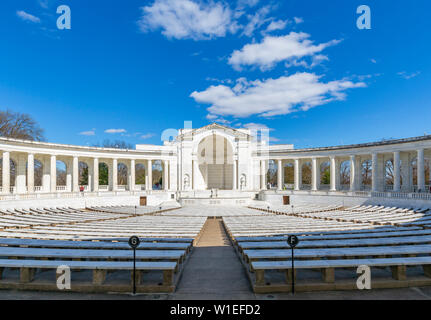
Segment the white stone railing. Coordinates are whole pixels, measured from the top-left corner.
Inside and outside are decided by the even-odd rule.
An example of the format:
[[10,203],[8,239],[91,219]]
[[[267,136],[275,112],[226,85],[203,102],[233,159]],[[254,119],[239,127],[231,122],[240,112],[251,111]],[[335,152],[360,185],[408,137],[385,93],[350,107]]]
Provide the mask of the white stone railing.
[[127,188],[127,186],[125,185],[118,185],[117,188],[118,191],[125,191]]
[[363,197],[367,197],[369,196],[369,192],[365,191],[357,191],[353,192],[353,195]]
[[144,192],[132,191],[133,192],[125,191],[114,191],[110,192],[67,192],[45,193],[40,193],[20,194],[0,195],[0,201],[17,200],[40,199],[66,198],[92,197],[105,196],[123,196],[134,195],[138,196],[150,194],[148,192]]
[[431,193],[411,193],[411,198],[415,199],[426,200],[431,200]]
[[63,185],[61,186],[56,186],[56,191],[59,192],[66,192],[67,190],[67,186]]
[[431,193],[416,193],[394,192],[382,192],[360,191],[339,191],[341,190],[334,191],[316,190],[318,191],[304,190],[296,190],[298,191],[290,190],[277,191],[269,190],[262,191],[266,193],[271,193],[293,195],[297,194],[300,195],[329,195],[327,196],[335,195],[353,197],[362,197],[369,198],[373,197],[380,198],[387,198],[406,199],[427,200],[431,200]]
[[109,185],[99,185],[99,191],[109,191]]
[[394,187],[393,185],[385,185],[384,190],[386,191],[384,192],[393,191]]

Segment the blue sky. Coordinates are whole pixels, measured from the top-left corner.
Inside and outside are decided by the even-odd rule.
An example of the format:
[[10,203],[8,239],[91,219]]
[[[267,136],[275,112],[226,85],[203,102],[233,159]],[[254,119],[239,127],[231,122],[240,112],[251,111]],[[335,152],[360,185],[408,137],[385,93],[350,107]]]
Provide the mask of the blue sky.
[[[234,127],[267,126],[273,143],[293,143],[298,148],[356,143],[431,134],[430,19],[431,3],[427,1],[312,1],[308,0],[286,1],[240,0],[236,1],[158,0],[128,1],[23,0],[0,2],[0,35],[2,42],[0,53],[0,108],[32,114],[45,130],[47,140],[51,142],[90,145],[109,139],[138,143],[160,144],[161,131],[170,128],[183,128],[183,121],[193,121],[193,127],[200,127],[215,121]],[[356,8],[364,3],[371,8],[371,30],[358,30]],[[56,26],[58,5],[68,5],[71,10],[71,30],[59,30]]]

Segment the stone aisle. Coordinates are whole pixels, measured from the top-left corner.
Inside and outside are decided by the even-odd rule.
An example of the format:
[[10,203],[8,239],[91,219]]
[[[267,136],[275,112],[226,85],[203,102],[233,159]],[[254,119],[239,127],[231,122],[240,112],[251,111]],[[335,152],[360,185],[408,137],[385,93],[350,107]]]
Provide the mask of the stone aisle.
[[223,227],[221,220],[212,219],[208,219],[205,225],[205,229],[194,249],[194,250],[186,265],[176,291],[171,297],[174,299],[255,299],[243,266],[236,254]]

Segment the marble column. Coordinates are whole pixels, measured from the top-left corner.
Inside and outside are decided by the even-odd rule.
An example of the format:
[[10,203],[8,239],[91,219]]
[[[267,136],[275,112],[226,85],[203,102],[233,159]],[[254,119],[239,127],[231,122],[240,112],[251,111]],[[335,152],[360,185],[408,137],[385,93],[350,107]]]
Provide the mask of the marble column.
[[26,166],[27,158],[25,154],[18,154],[17,159],[16,178],[15,183],[16,189],[16,193],[21,194],[25,193],[27,192],[26,183]]
[[[237,173],[238,167],[237,169],[238,164],[238,160],[233,160],[232,180],[232,189],[237,191],[238,185],[237,181],[238,181]],[[208,181],[208,180],[209,179],[205,180]]]
[[56,164],[56,155],[51,155],[50,158],[50,191],[51,193],[55,193],[57,191],[56,189],[57,183]]
[[378,191],[378,157],[377,153],[372,153],[372,191]]
[[66,165],[66,188],[67,192],[71,192],[73,189],[73,167],[72,162],[70,158],[68,158],[65,163]]
[[260,174],[261,180],[261,188],[262,190],[266,190],[267,188],[267,167],[266,165],[267,161],[263,160],[261,160],[261,176]]
[[358,178],[357,170],[359,170],[359,168],[357,168],[357,162],[356,157],[355,155],[351,155],[350,158],[350,191],[353,192],[357,190],[358,185],[357,176]]
[[136,172],[135,174],[136,166],[135,159],[131,159],[130,162],[130,166],[129,173],[130,171],[128,182],[129,180],[128,186],[129,184],[129,191],[134,191],[135,189],[135,180]]
[[295,159],[294,162],[294,190],[300,190],[301,181],[300,180],[300,163],[299,159]]
[[312,170],[311,189],[313,191],[317,191],[318,189],[318,169],[317,158],[313,157],[312,160],[312,165],[311,172]]
[[148,182],[146,186],[146,190],[152,190],[152,160],[147,160],[147,182]]
[[168,160],[164,160],[163,163],[163,188],[166,192],[169,188],[169,162]]
[[29,153],[27,156],[27,192],[29,193],[33,193],[34,191],[34,154]]
[[401,191],[404,192],[412,192],[412,170],[410,154],[409,152],[402,152],[401,154],[400,152],[401,166]]
[[93,176],[92,174],[93,180],[92,179],[93,184],[92,191],[97,192],[99,191],[99,160],[98,158],[94,158],[93,161]]
[[10,152],[6,151],[4,153],[3,151],[2,162],[2,190],[3,194],[9,194],[10,192]]
[[421,149],[417,150],[417,188],[423,192],[425,189],[425,177],[424,158],[424,149]]
[[75,192],[79,192],[79,161],[78,157],[74,156],[72,162],[72,191]]
[[111,183],[112,191],[117,191],[118,187],[118,161],[117,159],[113,159],[112,162],[112,179]]
[[401,183],[400,161],[400,153],[401,152],[397,151],[393,153],[394,167],[394,181],[393,190],[394,192],[398,192],[400,191]]
[[337,191],[337,164],[335,156],[331,156],[330,159],[330,191]]
[[283,168],[282,161],[280,158],[277,163],[277,189],[279,190],[283,190]]

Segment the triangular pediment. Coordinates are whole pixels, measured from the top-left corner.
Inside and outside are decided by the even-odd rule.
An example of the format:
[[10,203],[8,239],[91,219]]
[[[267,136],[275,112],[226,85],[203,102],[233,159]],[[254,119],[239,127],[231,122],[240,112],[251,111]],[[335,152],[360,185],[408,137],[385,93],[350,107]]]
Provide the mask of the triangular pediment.
[[192,136],[196,135],[205,131],[218,130],[220,130],[226,133],[241,139],[247,139],[250,135],[236,129],[216,123],[212,123],[210,124],[200,128],[193,129],[180,135],[180,137],[191,136]]

